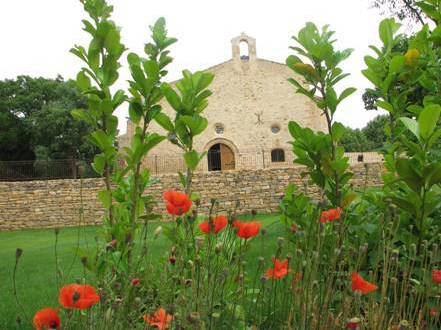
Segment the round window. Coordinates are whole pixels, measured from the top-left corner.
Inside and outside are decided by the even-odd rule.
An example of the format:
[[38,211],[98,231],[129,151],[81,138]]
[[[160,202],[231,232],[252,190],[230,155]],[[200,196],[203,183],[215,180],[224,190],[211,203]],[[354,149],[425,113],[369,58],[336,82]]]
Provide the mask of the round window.
[[224,132],[224,128],[223,124],[222,124],[219,123],[215,125],[215,132],[218,134],[223,134]]
[[276,124],[275,124],[271,126],[271,132],[274,134],[276,134],[280,132],[280,126]]

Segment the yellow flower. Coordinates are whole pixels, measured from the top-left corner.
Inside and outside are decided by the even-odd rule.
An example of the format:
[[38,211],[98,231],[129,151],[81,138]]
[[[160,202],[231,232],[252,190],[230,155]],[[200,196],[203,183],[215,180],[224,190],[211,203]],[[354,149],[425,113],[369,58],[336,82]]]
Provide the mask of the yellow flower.
[[412,48],[413,49],[409,49],[404,56],[405,56],[405,64],[409,66],[415,66],[420,56],[420,52],[416,49]]

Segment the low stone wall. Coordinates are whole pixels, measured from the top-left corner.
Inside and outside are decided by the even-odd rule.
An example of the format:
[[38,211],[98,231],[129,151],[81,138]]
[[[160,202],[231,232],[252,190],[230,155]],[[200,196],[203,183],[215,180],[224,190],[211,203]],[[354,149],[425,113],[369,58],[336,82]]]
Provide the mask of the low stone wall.
[[[104,212],[97,198],[97,192],[104,188],[103,179],[85,179],[81,180],[60,180],[17,182],[0,182],[0,230],[10,230],[30,228],[47,228],[73,226],[81,224],[93,225],[101,223]],[[310,195],[317,196],[318,192],[314,187],[308,186],[301,176],[302,167],[248,170],[220,172],[198,173],[194,177],[193,190],[201,196],[201,204],[202,212],[206,211],[210,204],[210,198],[216,198],[219,202],[219,211],[233,210],[237,205],[236,213],[248,213],[253,209],[258,212],[265,213],[277,212],[280,199],[288,183],[296,183]],[[381,185],[381,174],[384,167],[381,163],[352,165],[354,176],[351,183],[356,187]],[[159,202],[156,211],[160,212],[164,209],[162,194],[166,189],[179,189],[179,179],[177,174],[163,174],[155,177],[160,180],[145,192],[153,194]]]

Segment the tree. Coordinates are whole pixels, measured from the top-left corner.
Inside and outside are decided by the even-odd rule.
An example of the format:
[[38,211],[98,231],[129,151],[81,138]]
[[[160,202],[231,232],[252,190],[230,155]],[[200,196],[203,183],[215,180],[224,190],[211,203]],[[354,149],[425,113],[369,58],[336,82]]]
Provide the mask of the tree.
[[404,20],[408,20],[411,22],[418,22],[424,25],[425,23],[425,17],[421,10],[416,4],[418,0],[370,0],[373,6],[382,10],[386,9],[393,16],[397,18],[402,21]]
[[0,82],[0,160],[32,160],[40,157],[55,159],[78,157],[91,158],[95,153],[95,148],[84,138],[91,129],[87,124],[77,122],[70,116],[69,111],[76,108],[84,108],[87,104],[86,98],[81,95],[72,81],[64,81],[60,75],[56,79],[36,78],[25,76],[20,76],[15,79],[7,79]]
[[369,122],[362,130],[362,132],[366,139],[370,144],[370,150],[376,150],[381,148],[387,140],[384,128],[388,120],[388,115],[379,115]]

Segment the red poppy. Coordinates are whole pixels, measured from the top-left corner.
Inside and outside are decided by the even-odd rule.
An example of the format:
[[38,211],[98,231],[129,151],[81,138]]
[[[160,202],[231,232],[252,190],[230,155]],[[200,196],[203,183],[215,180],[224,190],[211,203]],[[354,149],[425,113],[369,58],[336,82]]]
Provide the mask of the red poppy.
[[437,270],[439,269],[436,269],[432,270],[432,280],[434,284],[441,284],[441,269]]
[[211,223],[207,220],[203,222],[199,225],[200,230],[205,233],[207,234],[213,231],[216,235],[217,234],[223,229],[227,226],[228,222],[227,218],[222,215],[217,217]]
[[323,223],[334,221],[339,219],[342,213],[342,209],[340,208],[334,208],[336,209],[331,209],[323,211],[322,211],[320,219],[320,222]]
[[356,292],[360,292],[362,294],[367,294],[376,290],[377,290],[378,286],[363,279],[359,273],[353,271],[352,276],[352,290]]
[[62,306],[66,308],[73,309],[87,309],[99,302],[100,296],[96,292],[95,288],[89,285],[71,284],[65,286],[61,288],[59,296],[59,301]]
[[187,194],[177,191],[172,190],[164,192],[163,196],[166,202],[166,208],[169,214],[179,216],[183,214],[187,213],[192,205],[192,202]]
[[259,233],[261,227],[261,223],[257,221],[246,222],[242,222],[238,220],[234,221],[233,226],[237,231],[237,236],[241,238],[248,239],[255,236]]
[[267,270],[266,275],[267,278],[276,279],[281,279],[285,277],[288,273],[288,261],[286,258],[283,262],[275,258],[273,258],[274,268],[271,268]]
[[140,283],[141,282],[139,278],[133,278],[131,282],[132,286],[138,286]]
[[152,316],[148,315],[144,315],[144,321],[150,325],[151,326],[156,327],[161,330],[164,330],[168,328],[169,323],[173,320],[173,316],[167,313],[164,308],[159,308]]
[[33,324],[36,330],[60,329],[60,318],[56,310],[51,308],[45,308],[36,312],[33,319]]

